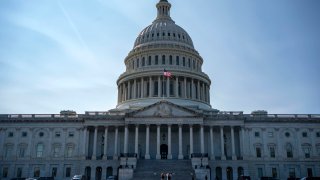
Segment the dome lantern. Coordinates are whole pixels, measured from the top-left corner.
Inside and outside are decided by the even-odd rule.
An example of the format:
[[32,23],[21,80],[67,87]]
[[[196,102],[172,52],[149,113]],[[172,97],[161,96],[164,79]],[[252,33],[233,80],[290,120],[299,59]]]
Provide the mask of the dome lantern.
[[171,20],[170,13],[171,4],[166,0],[160,0],[158,4],[156,5],[158,13],[157,16],[156,20],[161,19]]

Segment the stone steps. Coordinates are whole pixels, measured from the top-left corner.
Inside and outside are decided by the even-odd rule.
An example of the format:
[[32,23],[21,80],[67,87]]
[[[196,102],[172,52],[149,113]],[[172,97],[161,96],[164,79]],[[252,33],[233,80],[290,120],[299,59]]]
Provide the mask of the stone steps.
[[190,180],[192,179],[191,174],[194,174],[194,171],[192,167],[191,162],[190,160],[138,160],[137,167],[135,171],[133,176],[133,180],[159,180],[161,175],[161,173],[172,173],[172,180]]

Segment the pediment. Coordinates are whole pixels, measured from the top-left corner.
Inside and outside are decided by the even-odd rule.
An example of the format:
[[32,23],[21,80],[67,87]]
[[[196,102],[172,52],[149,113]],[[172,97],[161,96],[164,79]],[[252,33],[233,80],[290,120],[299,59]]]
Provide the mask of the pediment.
[[154,104],[143,108],[141,109],[130,113],[129,116],[134,117],[197,117],[201,115],[197,112],[187,108],[177,105],[167,101],[161,101],[159,102]]

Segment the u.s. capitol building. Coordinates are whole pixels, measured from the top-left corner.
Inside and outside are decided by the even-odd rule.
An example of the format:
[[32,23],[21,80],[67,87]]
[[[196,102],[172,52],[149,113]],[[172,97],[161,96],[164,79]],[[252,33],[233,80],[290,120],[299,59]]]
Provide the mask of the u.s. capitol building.
[[186,31],[175,23],[170,16],[171,4],[165,0],[161,0],[157,5],[157,16],[151,25],[142,30],[125,60],[126,70],[117,80],[118,92],[118,104],[116,108],[105,112],[87,112],[80,114],[70,111],[63,111],[59,114],[46,115],[40,114],[16,114],[0,115],[0,180],[6,180],[16,177],[54,177],[59,180],[71,179],[74,174],[81,174],[92,180],[104,180],[110,176],[116,176],[120,179],[160,179],[162,173],[171,173],[172,179],[236,179],[242,175],[257,179],[264,176],[285,179],[293,177],[320,176],[320,115],[270,114],[265,111],[255,111],[250,114],[239,112],[226,112],[213,109],[210,103],[210,92],[211,80],[202,70],[203,60],[194,46],[191,38]]

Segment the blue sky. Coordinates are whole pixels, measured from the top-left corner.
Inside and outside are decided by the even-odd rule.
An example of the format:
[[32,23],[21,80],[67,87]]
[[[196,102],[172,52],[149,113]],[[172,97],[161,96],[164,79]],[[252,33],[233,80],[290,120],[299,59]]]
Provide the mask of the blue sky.
[[[105,111],[116,107],[117,96],[116,79],[125,70],[124,59],[133,46],[134,41],[141,30],[152,22],[156,15],[155,5],[158,1],[134,0],[136,1],[119,0],[1,0],[0,5],[0,113],[58,113],[62,110],[74,110],[81,114],[87,111]],[[190,34],[196,48],[204,59],[203,69],[212,79],[211,100],[213,108],[228,111],[242,111],[249,113],[254,110],[266,110],[270,113],[320,113],[320,1],[316,0],[242,0],[238,1],[224,0],[208,0],[186,1],[170,0],[172,6],[171,17]]]

